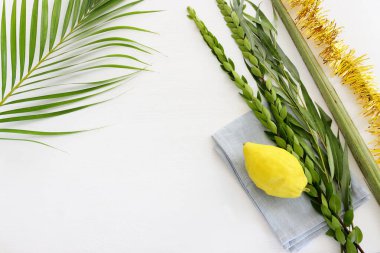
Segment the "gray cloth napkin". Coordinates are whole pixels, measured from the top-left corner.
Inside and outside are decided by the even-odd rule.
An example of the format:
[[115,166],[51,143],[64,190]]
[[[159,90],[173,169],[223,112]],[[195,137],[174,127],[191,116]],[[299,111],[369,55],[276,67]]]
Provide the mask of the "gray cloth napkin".
[[[297,251],[309,241],[315,237],[328,230],[327,226],[323,218],[313,209],[308,198],[304,193],[300,198],[294,199],[285,199],[268,196],[261,190],[256,187],[249,177],[245,169],[244,159],[242,150],[243,144],[248,141],[263,144],[268,144],[273,145],[273,142],[265,135],[264,130],[260,123],[251,112],[249,112],[226,126],[213,135],[217,151],[225,162],[234,172],[243,188],[253,202],[264,216],[284,248],[293,252]],[[355,208],[361,205],[368,197],[368,193],[364,187],[353,180],[352,184],[353,194],[353,205]]]

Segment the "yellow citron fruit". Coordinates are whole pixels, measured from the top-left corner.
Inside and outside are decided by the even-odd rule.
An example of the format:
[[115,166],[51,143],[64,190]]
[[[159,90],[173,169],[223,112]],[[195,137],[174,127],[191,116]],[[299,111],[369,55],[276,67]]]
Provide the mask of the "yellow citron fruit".
[[307,180],[300,162],[291,154],[285,150],[274,146],[257,144],[248,142],[244,144],[243,150],[245,159],[246,169],[251,180],[255,183],[257,187],[265,191],[266,194],[273,196],[284,198],[295,198],[300,197],[307,184]]

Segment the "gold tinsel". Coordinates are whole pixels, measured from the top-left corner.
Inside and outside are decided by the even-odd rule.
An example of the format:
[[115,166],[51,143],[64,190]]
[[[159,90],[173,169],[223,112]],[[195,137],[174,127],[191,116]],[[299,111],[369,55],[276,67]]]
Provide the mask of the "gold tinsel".
[[330,66],[334,73],[342,79],[342,83],[349,86],[353,91],[363,108],[363,114],[369,118],[370,125],[369,130],[375,137],[374,143],[374,147],[372,151],[379,165],[380,163],[380,95],[374,82],[374,76],[372,70],[372,66],[365,65],[366,56],[356,56],[355,51],[338,38],[341,31],[334,20],[329,20],[321,6],[322,0],[282,0],[288,2],[292,8],[297,8],[297,15],[295,19],[296,23],[299,28],[308,39],[312,39],[315,43],[321,47],[322,51],[320,55],[324,62]]

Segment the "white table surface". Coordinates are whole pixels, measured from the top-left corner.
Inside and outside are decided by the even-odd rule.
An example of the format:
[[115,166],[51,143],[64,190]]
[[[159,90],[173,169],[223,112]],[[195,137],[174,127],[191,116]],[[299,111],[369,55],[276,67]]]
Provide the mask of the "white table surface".
[[[232,40],[213,0],[178,1],[174,0],[147,0],[140,6],[146,9],[163,9],[167,11],[135,19],[135,24],[156,30],[161,35],[144,35],[141,40],[163,52],[149,58],[154,72],[140,75],[125,86],[126,94],[108,103],[73,114],[37,123],[45,129],[74,129],[107,125],[105,129],[72,136],[39,139],[63,149],[64,153],[33,144],[0,142],[0,253],[67,253],[184,252],[284,252],[262,216],[248,198],[236,179],[213,150],[212,134],[226,124],[248,111],[232,83],[222,71],[202,40],[193,23],[186,18],[186,6],[191,4],[224,46],[227,52],[235,61],[239,72],[249,76],[237,48]],[[379,14],[380,0],[357,1],[353,0],[337,1],[326,0],[325,6],[341,26],[345,26],[343,38],[361,53],[369,53],[376,72],[380,77],[380,19]],[[380,209],[373,198],[356,211],[355,221],[364,231],[363,248],[369,253],[380,252]],[[279,43],[294,62],[314,99],[320,104],[325,105],[284,27],[279,24]],[[365,139],[369,141],[371,137],[366,131],[367,125],[350,91],[335,80],[337,90]],[[306,253],[339,252],[338,244],[326,236],[322,235],[309,243],[301,252]],[[269,0],[263,0],[263,10],[270,13]],[[357,172],[358,168],[350,155],[351,167]]]

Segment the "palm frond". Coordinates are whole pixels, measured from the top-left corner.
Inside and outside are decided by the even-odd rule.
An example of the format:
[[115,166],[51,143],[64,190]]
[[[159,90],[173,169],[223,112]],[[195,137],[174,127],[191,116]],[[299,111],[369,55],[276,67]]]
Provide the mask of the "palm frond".
[[[125,32],[144,33],[153,33],[147,29],[132,25],[115,25],[114,21],[133,16],[137,16],[158,12],[154,10],[131,10],[144,0],[139,0],[127,3],[123,0],[38,0],[30,1],[30,6],[26,0],[3,0],[0,21],[1,80],[0,123],[0,140],[19,140],[40,143],[32,138],[28,139],[7,136],[7,134],[17,135],[46,136],[64,135],[77,133],[82,131],[47,131],[32,129],[24,129],[12,128],[17,122],[37,120],[56,117],[85,109],[109,100],[104,98],[93,102],[93,99],[119,86],[137,73],[146,70],[149,65],[141,58],[152,53],[154,49],[139,42],[134,39],[120,35]],[[115,75],[110,75],[103,79],[90,77],[88,82],[67,82],[66,79],[74,79],[89,72],[106,71],[110,69],[116,69],[123,74]],[[11,11],[8,16],[7,8],[10,1]],[[12,127],[6,127],[8,123],[13,123]],[[30,18],[26,17],[29,10]]]

